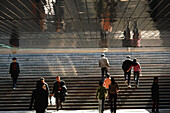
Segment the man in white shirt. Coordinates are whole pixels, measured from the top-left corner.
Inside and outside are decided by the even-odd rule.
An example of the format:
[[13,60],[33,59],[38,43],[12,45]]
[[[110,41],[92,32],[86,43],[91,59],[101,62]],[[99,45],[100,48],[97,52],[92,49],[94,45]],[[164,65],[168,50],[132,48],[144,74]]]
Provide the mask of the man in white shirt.
[[101,58],[99,60],[99,67],[101,67],[102,77],[102,81],[104,81],[104,73],[106,75],[108,71],[109,66],[109,62],[107,58],[106,59],[105,54],[101,54]]

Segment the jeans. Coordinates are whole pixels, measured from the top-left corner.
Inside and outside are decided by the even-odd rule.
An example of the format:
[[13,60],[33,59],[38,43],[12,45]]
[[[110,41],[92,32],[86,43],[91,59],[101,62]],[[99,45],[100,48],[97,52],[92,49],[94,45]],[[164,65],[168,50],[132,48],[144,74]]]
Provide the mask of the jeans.
[[18,77],[19,76],[14,76],[12,77],[13,81],[13,88],[17,87],[16,86],[17,81]]
[[153,101],[152,106],[152,112],[155,112],[155,108],[156,108],[156,112],[159,112],[159,101]]
[[103,113],[104,109],[104,107],[105,99],[98,99],[99,105],[99,113]]
[[37,108],[36,113],[45,113],[45,109],[38,109]]
[[139,71],[135,71],[134,74],[134,80],[137,86],[138,84],[139,86]]
[[104,73],[106,75],[108,71],[107,68],[101,68],[102,74],[102,81],[104,81]]
[[57,95],[56,98],[56,106],[57,112],[59,110],[60,100],[59,95]]
[[114,113],[116,113],[116,104],[117,98],[117,94],[110,94],[110,108],[112,113],[113,111],[113,97],[114,99]]
[[[125,81],[128,80],[128,85],[130,85],[130,82],[131,70],[129,72],[125,72],[124,70],[124,73]],[[127,77],[128,74],[128,79]]]

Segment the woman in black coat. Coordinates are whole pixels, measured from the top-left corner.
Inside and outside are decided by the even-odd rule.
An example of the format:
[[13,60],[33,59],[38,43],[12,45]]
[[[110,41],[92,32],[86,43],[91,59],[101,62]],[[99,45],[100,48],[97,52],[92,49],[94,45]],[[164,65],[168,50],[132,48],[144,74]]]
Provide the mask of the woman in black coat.
[[42,82],[41,81],[41,80],[37,82],[37,85],[35,90],[33,91],[31,101],[29,110],[30,109],[32,109],[32,104],[34,101],[34,107],[36,111],[36,113],[45,113],[45,110],[48,106],[48,94],[49,96],[48,92],[48,88],[47,89],[46,87],[46,91],[43,87],[45,85],[47,87],[48,87],[48,86]]

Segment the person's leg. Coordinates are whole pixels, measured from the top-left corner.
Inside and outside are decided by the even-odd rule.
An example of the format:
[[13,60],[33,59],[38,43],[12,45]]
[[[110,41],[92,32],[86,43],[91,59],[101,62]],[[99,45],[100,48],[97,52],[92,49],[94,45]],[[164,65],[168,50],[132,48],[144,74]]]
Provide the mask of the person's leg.
[[14,77],[12,77],[13,85],[13,89],[15,86],[15,82]]
[[59,109],[59,99],[57,95],[56,97],[56,106],[57,112]]
[[62,105],[63,99],[62,101],[63,97],[61,95],[59,104],[62,110]]
[[102,106],[101,113],[103,113],[104,109],[104,107],[105,99],[103,97],[102,102]]
[[15,88],[17,83],[18,77],[18,76],[16,76],[15,79]]
[[107,67],[106,69],[105,67],[105,77],[107,75],[108,71]]
[[40,112],[37,108],[36,113],[40,113]]
[[36,113],[41,113],[41,110],[40,109],[36,109]]
[[60,102],[60,106],[62,110],[62,102]]
[[130,72],[126,73],[128,74],[128,87],[131,87],[130,82],[130,77],[131,73]]
[[125,85],[127,85],[127,72],[124,71],[124,75],[125,81]]
[[138,88],[139,82],[139,72],[135,72],[136,74],[136,85]]
[[155,101],[153,101],[152,106],[152,112],[155,112]]
[[102,74],[102,81],[104,81],[104,78],[105,68],[101,68]]
[[110,107],[111,113],[113,113],[113,95],[110,95]]
[[117,94],[114,94],[114,113],[116,113],[116,106],[117,98]]
[[102,110],[102,100],[100,99],[98,99],[99,107],[98,105],[99,113],[103,113],[101,112]]
[[39,108],[41,109],[37,109],[36,112],[37,113],[45,113],[45,109]]
[[133,71],[134,75],[134,81],[136,87],[136,73],[134,72]]
[[156,112],[159,112],[159,101],[156,101]]

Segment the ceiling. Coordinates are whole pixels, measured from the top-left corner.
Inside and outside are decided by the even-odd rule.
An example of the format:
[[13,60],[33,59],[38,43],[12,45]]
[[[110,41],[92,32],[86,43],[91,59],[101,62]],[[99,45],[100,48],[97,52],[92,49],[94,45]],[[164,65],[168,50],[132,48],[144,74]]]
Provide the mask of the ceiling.
[[137,47],[151,47],[149,46],[170,47],[170,30],[169,23],[170,18],[169,13],[169,4],[168,0],[0,0],[0,44],[1,48],[68,48],[86,48],[111,47],[109,48],[118,47],[130,47],[128,46]]

